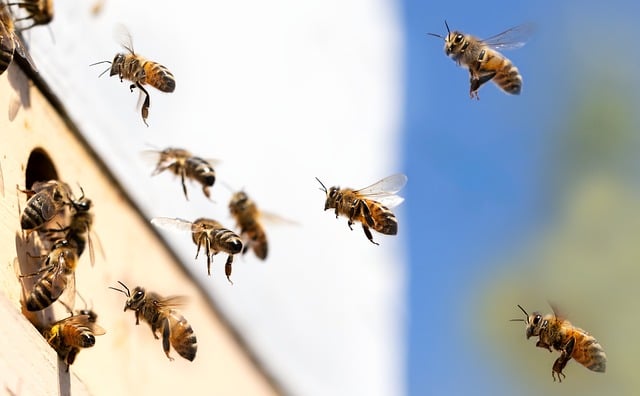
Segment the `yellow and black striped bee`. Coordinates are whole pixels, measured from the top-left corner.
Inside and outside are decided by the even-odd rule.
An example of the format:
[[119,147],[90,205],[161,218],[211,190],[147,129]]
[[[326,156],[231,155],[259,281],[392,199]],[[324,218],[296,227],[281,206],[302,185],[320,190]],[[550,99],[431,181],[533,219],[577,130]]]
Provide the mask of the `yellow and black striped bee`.
[[24,59],[33,71],[38,71],[24,44],[15,31],[15,25],[8,5],[4,3],[0,2],[0,74],[4,73],[12,62],[16,53],[23,59]]
[[22,30],[28,29],[38,25],[45,25],[50,23],[54,16],[53,0],[22,0],[8,3],[9,6],[15,5],[26,11],[26,16],[16,19],[16,23],[27,19],[31,21],[31,25],[22,28]]
[[78,259],[77,252],[69,243],[65,238],[54,242],[52,249],[46,257],[43,268],[35,273],[20,276],[23,277],[31,277],[39,274],[43,274],[36,282],[31,292],[26,299],[26,307],[28,311],[38,311],[47,308],[60,297],[65,290],[69,290],[70,296],[75,297],[75,271]]
[[199,218],[193,222],[177,218],[157,217],[151,220],[151,223],[162,228],[188,232],[192,233],[192,240],[196,244],[197,250],[195,258],[197,259],[201,247],[204,247],[205,254],[207,255],[207,264],[208,276],[212,275],[210,269],[212,257],[220,252],[224,252],[229,255],[225,264],[225,273],[229,282],[233,283],[230,279],[234,254],[240,253],[243,249],[243,242],[240,236],[228,229],[223,227],[220,223],[214,220],[205,218]]
[[194,361],[197,350],[197,339],[191,326],[183,316],[175,309],[184,304],[184,298],[180,296],[165,298],[153,292],[148,292],[143,288],[138,286],[131,292],[125,284],[119,281],[124,290],[112,287],[111,289],[121,292],[127,296],[124,311],[131,310],[135,311],[136,325],[138,325],[141,318],[150,325],[154,338],[158,339],[158,331],[162,336],[162,347],[169,360],[174,360],[170,355],[170,345],[174,348],[179,355],[190,361]]
[[70,365],[74,362],[77,355],[81,349],[95,346],[95,337],[106,333],[104,329],[98,325],[87,315],[72,315],[53,324],[42,331],[43,336],[49,344],[57,353],[61,360],[66,363],[68,372]]
[[110,63],[112,66],[99,75],[101,76],[109,70],[111,76],[117,75],[121,81],[126,80],[133,82],[129,88],[133,93],[133,89],[137,87],[141,91],[145,98],[141,108],[141,113],[144,124],[148,126],[146,119],[147,119],[150,105],[150,95],[143,85],[149,85],[163,92],[170,93],[174,91],[176,83],[173,74],[164,66],[156,62],[148,60],[137,54],[134,51],[130,34],[123,27],[121,33],[124,37],[123,41],[121,45],[128,52],[115,54],[113,61],[103,61],[92,64]]
[[156,166],[152,174],[154,176],[168,170],[180,177],[185,198],[188,200],[187,190],[185,180],[188,179],[193,180],[201,184],[204,195],[210,199],[210,189],[214,184],[216,180],[216,173],[213,167],[214,160],[205,159],[192,155],[192,153],[186,150],[178,148],[168,148],[161,151],[150,150],[145,152],[157,157]]
[[445,53],[453,59],[458,65],[466,67],[469,71],[470,77],[470,97],[479,99],[477,91],[485,82],[492,81],[504,91],[510,94],[520,94],[522,85],[522,77],[511,61],[496,50],[519,48],[525,44],[525,40],[531,32],[532,26],[528,24],[517,26],[491,37],[483,40],[459,31],[450,31],[448,25],[445,20],[445,24],[448,34],[444,36],[432,33],[428,34],[445,40]]
[[24,230],[32,230],[40,227],[50,221],[63,210],[65,206],[71,204],[72,197],[72,193],[68,184],[57,180],[52,180],[44,182],[34,182],[32,186],[31,190],[20,190],[25,193],[29,198],[21,216],[21,228]]
[[266,234],[260,220],[261,214],[253,200],[249,198],[247,194],[243,191],[238,191],[232,195],[229,205],[230,212],[235,219],[240,230],[240,235],[244,240],[243,254],[252,249],[257,257],[263,260],[266,259],[268,251],[268,244]]
[[340,214],[348,218],[348,225],[351,230],[355,221],[361,223],[364,232],[369,241],[378,245],[373,239],[370,228],[385,235],[397,235],[398,223],[396,217],[390,209],[402,203],[405,199],[395,194],[407,183],[407,177],[403,174],[395,174],[379,181],[367,187],[357,190],[346,188],[332,187],[328,190],[320,180],[316,178],[322,186],[321,190],[326,193],[326,198],[324,210],[333,209],[337,219]]
[[552,377],[556,382],[556,375],[559,382],[566,377],[562,370],[572,358],[590,370],[605,373],[607,359],[604,350],[594,337],[586,331],[573,325],[567,320],[559,316],[553,307],[553,314],[542,315],[538,312],[528,313],[519,305],[520,310],[525,314],[525,319],[512,319],[512,321],[525,321],[527,339],[531,337],[538,337],[536,347],[545,348],[551,352],[552,348],[560,352],[560,356],[556,360],[552,367]]

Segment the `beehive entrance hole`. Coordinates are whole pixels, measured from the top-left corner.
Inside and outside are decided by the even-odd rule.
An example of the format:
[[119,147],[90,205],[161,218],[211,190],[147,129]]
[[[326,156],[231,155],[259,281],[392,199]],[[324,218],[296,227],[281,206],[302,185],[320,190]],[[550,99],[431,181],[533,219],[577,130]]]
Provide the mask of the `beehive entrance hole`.
[[25,188],[30,189],[34,182],[39,181],[58,180],[58,175],[54,165],[47,153],[41,148],[35,148],[30,154],[27,164],[25,179]]

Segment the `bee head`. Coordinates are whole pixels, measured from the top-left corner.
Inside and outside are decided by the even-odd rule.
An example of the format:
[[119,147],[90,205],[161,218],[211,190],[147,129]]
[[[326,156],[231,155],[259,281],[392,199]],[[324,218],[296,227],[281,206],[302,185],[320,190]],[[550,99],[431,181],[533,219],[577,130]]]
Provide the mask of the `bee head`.
[[528,314],[520,305],[517,305],[520,310],[525,314],[525,319],[513,319],[510,321],[521,321],[525,322],[526,328],[526,335],[527,339],[533,336],[539,336],[542,329],[546,326],[546,322],[542,316],[539,312],[533,312],[532,314]]
[[125,284],[120,281],[117,282],[125,289],[120,289],[112,287],[109,288],[125,294],[128,298],[125,304],[124,311],[129,309],[133,310],[137,310],[137,309],[143,301],[146,293],[144,289],[138,286],[133,291],[133,295]]
[[336,187],[331,187],[328,191],[326,187],[316,176],[316,180],[321,184],[321,186],[320,190],[326,193],[326,199],[324,209],[325,210],[335,207],[335,202],[337,194],[340,188]]
[[247,194],[243,191],[239,191],[235,193],[234,193],[230,201],[230,206],[238,208],[243,206],[247,204],[248,198]]

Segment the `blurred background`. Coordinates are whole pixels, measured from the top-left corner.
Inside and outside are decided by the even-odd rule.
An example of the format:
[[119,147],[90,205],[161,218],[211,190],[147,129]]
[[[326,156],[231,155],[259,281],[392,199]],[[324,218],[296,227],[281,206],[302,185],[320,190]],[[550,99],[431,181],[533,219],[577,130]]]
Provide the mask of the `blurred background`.
[[[213,279],[206,277],[203,261],[193,262],[194,247],[188,236],[166,234],[167,240],[265,366],[292,395],[441,395],[636,394],[640,391],[635,342],[640,250],[640,197],[638,189],[639,55],[634,49],[640,6],[632,1],[455,2],[411,1],[273,1],[207,2],[207,9],[158,6],[158,2],[106,0],[102,2],[56,2],[56,16],[50,28],[35,28],[25,34],[41,74],[62,100],[74,122],[147,215],[193,219],[207,213],[232,225],[225,208],[230,192],[220,183],[213,189],[214,204],[204,199],[193,184],[186,204],[178,181],[166,175],[149,178],[153,166],[142,161],[138,153],[148,148],[184,147],[203,157],[220,159],[219,178],[233,189],[244,189],[265,209],[299,222],[296,227],[279,225],[267,228],[274,247],[266,264],[249,255],[234,264],[233,287],[224,279],[219,256],[214,260]],[[505,52],[524,76],[522,95],[509,97],[490,82],[480,89],[480,101],[468,99],[468,72],[444,56],[443,41],[426,33],[446,34],[444,19],[450,27],[483,38],[531,21],[536,29],[523,49]],[[374,235],[380,246],[372,246],[357,227],[350,233],[344,220],[322,211],[324,197],[314,177],[329,185],[359,188],[398,171],[409,175],[404,204],[396,210],[401,225],[398,239]],[[593,373],[571,360],[562,384],[552,382],[551,367],[558,354],[545,352],[525,337],[519,308],[550,313],[549,301],[559,306],[572,323],[594,334],[610,359],[606,374]],[[88,64],[111,59],[120,48],[112,33],[119,22],[130,30],[136,51],[167,66],[177,78],[176,92],[167,96],[152,89],[148,129],[135,108],[137,96],[115,78],[96,78],[103,69]]]

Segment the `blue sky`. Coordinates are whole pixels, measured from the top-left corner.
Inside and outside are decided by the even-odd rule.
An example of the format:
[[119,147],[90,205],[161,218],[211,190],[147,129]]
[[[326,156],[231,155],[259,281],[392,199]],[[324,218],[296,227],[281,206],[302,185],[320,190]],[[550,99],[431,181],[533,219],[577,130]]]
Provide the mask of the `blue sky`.
[[[548,188],[545,164],[553,154],[554,138],[562,124],[562,112],[576,86],[573,68],[587,65],[574,65],[569,61],[588,49],[594,37],[611,40],[619,26],[632,26],[640,14],[633,2],[610,2],[606,5],[586,1],[512,3],[504,1],[467,2],[430,2],[406,0],[402,2],[401,16],[405,27],[405,102],[404,127],[405,167],[410,181],[405,191],[410,237],[408,352],[408,393],[413,395],[444,394],[514,394],[519,387],[499,370],[509,362],[494,362],[473,340],[474,325],[467,314],[479,285],[491,274],[501,270],[493,264],[525,243],[549,214],[554,195]],[[468,96],[468,73],[445,56],[442,41],[425,33],[446,34],[444,18],[453,30],[458,29],[483,38],[525,22],[533,22],[537,28],[524,48],[504,53],[520,69],[524,82],[521,96],[505,95],[490,82],[480,89],[480,101],[470,100]],[[580,41],[580,34],[584,34],[583,48],[571,44]]]

